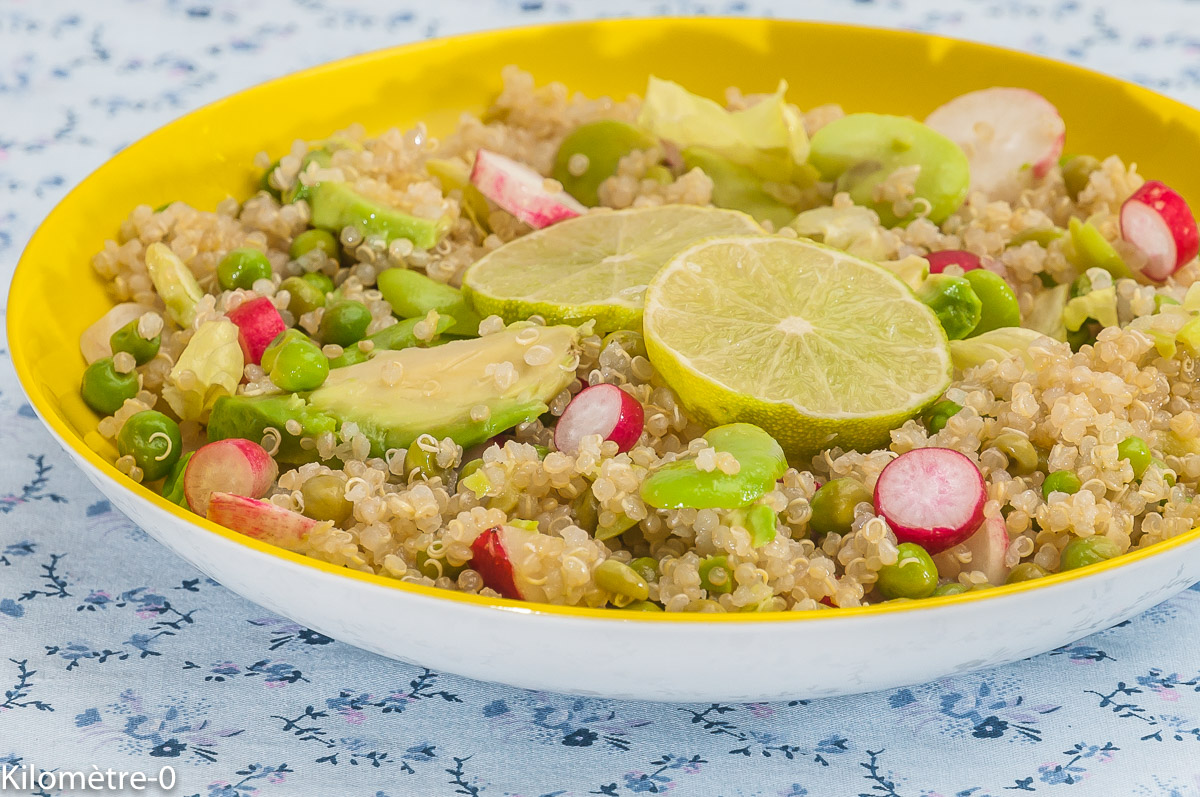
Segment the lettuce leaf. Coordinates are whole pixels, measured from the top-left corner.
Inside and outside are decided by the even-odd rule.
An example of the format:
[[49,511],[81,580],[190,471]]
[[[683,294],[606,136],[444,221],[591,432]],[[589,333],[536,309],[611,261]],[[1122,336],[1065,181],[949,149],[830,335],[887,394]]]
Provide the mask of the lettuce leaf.
[[959,372],[992,360],[1002,361],[1016,354],[1020,354],[1028,367],[1033,367],[1033,360],[1028,354],[1028,348],[1034,342],[1047,336],[1035,330],[1021,327],[1002,327],[967,339],[949,341],[954,366]]
[[[169,375],[162,392],[164,398],[182,420],[205,420],[214,403],[222,396],[234,394],[243,374],[244,360],[238,337],[238,326],[225,319],[202,322],[184,349]],[[179,383],[184,372],[189,372],[195,377],[184,386]]]
[[650,76],[637,125],[681,148],[702,147],[714,151],[730,161],[748,167],[765,180],[790,183],[799,173],[808,156],[809,141],[799,114],[784,101],[787,83],[781,80],[775,94],[741,111],[729,111],[713,100],[693,94],[674,82]]

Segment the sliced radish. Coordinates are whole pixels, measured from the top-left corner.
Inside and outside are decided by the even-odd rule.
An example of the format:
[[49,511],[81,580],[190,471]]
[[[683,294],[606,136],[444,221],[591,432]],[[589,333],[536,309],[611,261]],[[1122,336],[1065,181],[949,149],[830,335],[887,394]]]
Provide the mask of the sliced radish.
[[231,438],[207,443],[194,453],[188,463],[184,473],[184,494],[189,506],[198,514],[206,515],[210,497],[215,492],[224,492],[251,498],[261,498],[269,491],[279,473],[276,463],[261,445],[245,439]]
[[583,438],[589,435],[600,435],[602,439],[616,442],[620,452],[629,451],[640,438],[644,423],[644,411],[642,405],[630,394],[611,384],[600,384],[583,389],[571,400],[555,427],[554,444],[559,451],[572,455],[577,454]]
[[116,305],[83,332],[80,338],[80,349],[88,365],[113,354],[110,341],[112,335],[131,321],[139,318],[146,313],[154,311],[153,307],[139,303],[125,302]]
[[263,352],[278,335],[285,331],[287,327],[270,298],[258,297],[242,304],[227,313],[227,318],[239,328],[239,342],[247,363],[260,364]]
[[[991,585],[998,586],[1004,583],[1011,569],[1004,563],[1010,540],[1003,517],[997,516],[986,520],[982,526],[964,542],[948,549],[934,557],[939,576],[956,580],[960,572],[976,570],[983,572]],[[965,550],[971,554],[971,562],[964,564],[958,561],[957,554]]]
[[929,270],[931,274],[939,274],[944,272],[948,266],[957,266],[964,272],[982,268],[983,264],[979,256],[966,250],[942,250],[928,253],[923,257],[929,262]]
[[207,509],[207,518],[225,527],[251,537],[291,550],[297,550],[307,534],[322,523],[268,502],[226,492],[212,492]]
[[967,156],[970,166],[972,191],[980,191],[990,199],[1015,200],[1026,183],[1024,176],[1027,169],[1039,180],[1047,174],[1062,154],[1065,136],[1065,125],[1056,107],[1042,96],[1028,89],[997,87],[967,93],[953,99],[933,111],[924,123],[958,144]]
[[901,542],[913,542],[922,546],[931,554],[936,554],[969,538],[981,526],[986,495],[984,479],[975,464],[963,454],[951,449],[931,447],[912,450],[896,458],[883,469],[876,484],[874,495],[875,505]]
[[471,546],[472,554],[470,566],[479,573],[485,585],[499,593],[503,597],[518,600],[523,598],[517,587],[513,567],[504,543],[503,533],[512,530],[506,527],[496,526],[486,530],[475,539]]
[[588,209],[564,190],[550,191],[545,186],[546,178],[527,166],[500,154],[481,149],[477,153],[470,180],[488,199],[535,229],[540,229],[559,221],[579,216]]
[[1121,236],[1140,250],[1147,258],[1141,272],[1148,278],[1157,281],[1164,281],[1195,256],[1200,248],[1200,236],[1195,219],[1187,203],[1178,193],[1159,181],[1147,181],[1122,204],[1120,211]]

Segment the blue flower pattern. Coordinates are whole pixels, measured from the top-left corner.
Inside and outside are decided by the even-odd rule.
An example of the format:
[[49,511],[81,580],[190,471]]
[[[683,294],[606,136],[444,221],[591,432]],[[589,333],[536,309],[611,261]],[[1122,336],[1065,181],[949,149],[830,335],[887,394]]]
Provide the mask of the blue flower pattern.
[[[0,340],[0,643],[0,764],[86,769],[92,764],[152,772],[168,762],[179,772],[175,793],[189,797],[282,797],[288,795],[530,795],[628,797],[641,794],[904,797],[994,797],[1019,793],[1185,797],[1200,794],[1200,652],[1200,591],[1195,588],[1129,622],[1017,665],[902,689],[824,701],[673,706],[554,695],[479,683],[371,656],[247,603],[156,546],[89,487],[41,428],[13,376]],[[1137,4],[1111,0],[811,0],[801,3],[673,0],[450,0],[437,4],[368,0],[241,3],[225,0],[60,0],[54,3],[9,3],[0,12],[0,283],[6,286],[19,251],[40,219],[86,172],[135,137],[199,105],[261,80],[351,53],[469,29],[605,15],[646,14],[768,14],[886,25],[987,40],[1104,69],[1195,103],[1200,97],[1200,6],[1187,0]]]

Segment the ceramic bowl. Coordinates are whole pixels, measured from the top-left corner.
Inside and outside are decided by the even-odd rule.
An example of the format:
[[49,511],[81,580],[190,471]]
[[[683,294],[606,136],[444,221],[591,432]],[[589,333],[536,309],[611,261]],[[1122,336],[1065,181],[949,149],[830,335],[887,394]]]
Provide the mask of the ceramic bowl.
[[35,410],[87,477],[121,510],[157,540],[231,590],[326,635],[383,655],[479,679],[560,692],[667,701],[741,701],[825,696],[888,688],[1009,662],[1054,648],[1129,618],[1200,580],[1200,531],[1098,565],[1030,582],[952,597],[833,611],[715,615],[654,614],[546,606],[460,594],[342,569],[257,542],[195,516],[122,477],[109,461],[89,448],[97,420],[77,396],[84,363],[78,349],[79,333],[111,304],[88,262],[134,206],[183,200],[202,208],[255,191],[254,154],[283,153],[295,138],[317,139],[358,120],[372,133],[425,120],[434,135],[450,130],[461,111],[481,112],[500,89],[500,68],[516,63],[542,82],[557,80],[588,95],[640,93],[651,72],[718,99],[727,86],[769,92],[784,77],[792,100],[804,108],[835,101],[850,111],[865,110],[922,117],[934,107],[961,92],[999,84],[1032,88],[1055,102],[1067,122],[1067,151],[1117,154],[1200,201],[1200,170],[1184,168],[1200,149],[1200,112],[1135,86],[1061,63],[981,45],[906,32],[775,20],[708,18],[597,21],[496,31],[417,43],[325,65],[261,85],[188,114],[120,152],[72,191],[38,228],[19,264],[8,301],[8,340],[17,372]]

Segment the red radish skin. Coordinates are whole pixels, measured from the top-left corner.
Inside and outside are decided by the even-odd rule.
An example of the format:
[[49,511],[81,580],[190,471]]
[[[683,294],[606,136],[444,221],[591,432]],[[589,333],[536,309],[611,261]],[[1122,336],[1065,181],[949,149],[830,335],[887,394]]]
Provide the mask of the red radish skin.
[[616,442],[620,452],[627,452],[636,444],[641,435],[644,425],[644,411],[642,405],[630,394],[611,384],[599,384],[580,391],[570,402],[555,426],[554,443],[559,452],[576,455],[583,438],[589,435],[600,435],[603,440]]
[[939,274],[944,272],[948,266],[957,266],[964,272],[982,268],[983,264],[979,256],[966,250],[941,250],[929,253],[924,256],[929,264],[929,270],[931,274]]
[[1027,171],[1040,180],[1053,168],[1062,153],[1065,139],[1065,125],[1056,107],[1040,94],[1023,88],[994,87],[964,94],[951,100],[933,111],[924,123],[958,144],[967,156],[970,166],[972,191],[980,191],[990,199],[1015,199],[1024,185],[1024,175]]
[[1197,255],[1200,250],[1200,236],[1195,219],[1187,203],[1178,193],[1159,181],[1147,181],[1122,204],[1119,217],[1122,237],[1142,252],[1147,259],[1141,271],[1150,280],[1164,281]]
[[268,502],[225,492],[212,492],[207,509],[207,518],[227,528],[253,538],[291,550],[298,550],[309,533],[322,523]]
[[[964,542],[948,549],[934,557],[939,576],[955,580],[962,571],[976,570],[983,572],[991,585],[998,586],[1004,584],[1011,569],[1004,563],[1010,540],[1003,517],[997,516],[986,520],[982,526]],[[966,564],[959,562],[956,555],[963,551],[971,553],[971,561]]]
[[250,498],[261,498],[269,491],[279,473],[276,463],[261,445],[245,439],[231,438],[208,443],[196,451],[188,462],[184,475],[184,494],[189,506],[198,514],[207,515],[210,497],[215,492],[224,492]]
[[239,341],[246,363],[261,364],[262,354],[272,341],[286,329],[286,325],[271,300],[265,297],[259,297],[243,303],[227,313],[227,318],[239,327]]
[[499,593],[503,597],[521,601],[522,596],[516,585],[512,564],[504,547],[501,535],[504,527],[496,526],[486,530],[475,539],[471,546],[472,554],[470,566],[479,573],[485,585]]
[[587,208],[564,191],[548,191],[545,186],[546,178],[527,166],[497,153],[481,149],[477,153],[470,180],[484,196],[534,229],[541,229],[554,223],[587,213]]
[[901,543],[910,542],[922,545],[932,556],[968,539],[982,525],[986,491],[984,479],[976,465],[963,454],[951,449],[931,447],[911,450],[891,461],[881,473],[875,487],[874,503]]

